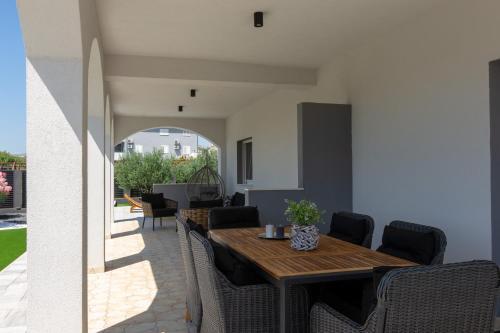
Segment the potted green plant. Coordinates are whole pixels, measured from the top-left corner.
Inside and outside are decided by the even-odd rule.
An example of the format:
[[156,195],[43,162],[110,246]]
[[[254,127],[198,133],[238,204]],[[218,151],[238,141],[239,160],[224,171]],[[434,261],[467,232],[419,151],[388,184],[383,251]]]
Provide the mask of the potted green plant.
[[317,224],[321,222],[324,211],[320,211],[315,203],[307,200],[302,200],[298,202],[286,199],[285,201],[288,205],[285,211],[285,215],[288,221],[292,223],[291,230],[291,247],[297,250],[306,251],[315,249],[319,243],[319,231]]

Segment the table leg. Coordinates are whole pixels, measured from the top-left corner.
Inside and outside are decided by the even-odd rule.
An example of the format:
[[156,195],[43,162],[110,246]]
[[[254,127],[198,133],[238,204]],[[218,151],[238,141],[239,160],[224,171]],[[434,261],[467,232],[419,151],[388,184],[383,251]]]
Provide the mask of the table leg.
[[289,298],[289,289],[287,283],[286,284],[283,280],[280,284],[280,333],[287,333],[291,331],[290,322],[289,312],[287,310],[287,306]]

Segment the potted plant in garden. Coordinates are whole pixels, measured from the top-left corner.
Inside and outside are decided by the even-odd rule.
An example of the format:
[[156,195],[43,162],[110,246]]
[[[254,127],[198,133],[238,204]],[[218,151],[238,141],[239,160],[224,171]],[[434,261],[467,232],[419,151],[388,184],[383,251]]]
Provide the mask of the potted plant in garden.
[[298,202],[286,199],[285,201],[289,207],[284,211],[288,221],[292,223],[291,230],[291,247],[296,250],[307,251],[315,249],[319,243],[319,230],[316,224],[321,222],[324,211],[320,211],[315,203],[307,200],[302,200]]
[[12,187],[10,186],[9,185],[6,178],[7,177],[6,173],[0,172],[0,204],[4,202],[8,196],[11,191],[12,191]]

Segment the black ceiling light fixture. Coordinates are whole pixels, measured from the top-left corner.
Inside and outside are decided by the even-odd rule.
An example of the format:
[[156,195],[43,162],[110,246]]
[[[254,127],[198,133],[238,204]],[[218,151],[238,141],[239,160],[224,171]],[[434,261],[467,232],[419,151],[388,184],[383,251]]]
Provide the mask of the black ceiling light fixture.
[[196,94],[197,90],[195,89],[191,89],[190,92],[190,96],[192,97],[196,97]]
[[183,105],[179,105],[178,108],[178,112],[183,112],[184,105],[183,107]]
[[254,12],[254,27],[258,28],[263,27],[263,17],[264,13],[261,11],[256,11],[258,12]]

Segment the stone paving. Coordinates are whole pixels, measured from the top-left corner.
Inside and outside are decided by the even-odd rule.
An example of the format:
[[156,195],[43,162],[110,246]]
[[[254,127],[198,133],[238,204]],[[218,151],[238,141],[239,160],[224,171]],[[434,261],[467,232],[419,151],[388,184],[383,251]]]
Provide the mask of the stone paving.
[[[89,332],[116,333],[175,333],[186,332],[186,326],[184,322],[185,296],[185,279],[175,226],[175,219],[164,221],[162,230],[158,223],[153,233],[150,220],[142,231],[137,218],[142,214],[130,214],[127,207],[117,207],[115,211],[115,222],[112,226],[112,238],[106,241],[106,273],[88,274],[88,306]],[[26,291],[27,287],[26,272],[26,253],[0,273],[0,333],[26,333]]]
[[27,286],[26,257],[26,253],[22,255],[7,267],[0,273],[0,333],[22,333],[26,332],[26,294]]
[[139,223],[136,219],[137,214],[130,215],[125,208],[116,208],[116,220],[112,227],[112,238],[106,241],[106,273],[89,274],[89,332],[119,333],[146,332],[154,332],[171,333],[186,332],[186,326],[184,322],[185,296],[185,279],[175,226],[175,219],[169,219],[160,230],[158,222],[153,233],[151,221],[147,221],[145,229],[141,231]]

